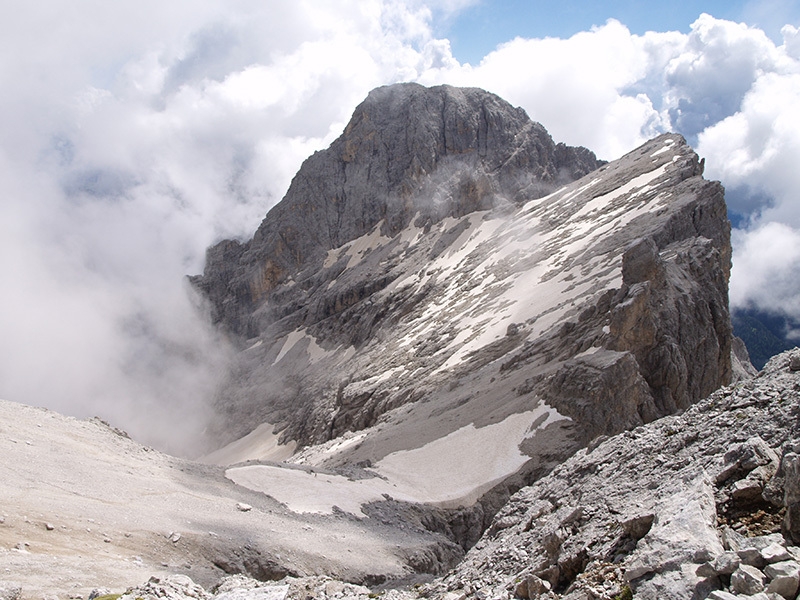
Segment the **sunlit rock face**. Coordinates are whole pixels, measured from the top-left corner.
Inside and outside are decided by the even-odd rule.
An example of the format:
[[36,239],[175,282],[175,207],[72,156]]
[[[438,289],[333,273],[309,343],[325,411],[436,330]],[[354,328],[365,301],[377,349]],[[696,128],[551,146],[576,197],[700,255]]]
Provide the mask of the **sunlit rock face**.
[[[468,505],[502,482],[513,488],[544,473],[595,436],[615,433],[689,406],[731,380],[731,332],[727,295],[731,250],[722,186],[702,178],[702,163],[679,135],[662,135],[616,161],[603,165],[587,150],[554,143],[543,127],[499,98],[481,90],[405,84],[376,89],[358,108],[340,139],[305,162],[282,202],[273,207],[249,243],[226,241],[209,250],[206,272],[192,281],[210,300],[213,319],[240,339],[242,349],[233,372],[219,391],[219,443],[240,438],[266,423],[281,459],[327,468],[369,467],[398,484],[409,499],[449,506]],[[439,493],[446,484],[459,487],[456,496]],[[273,457],[243,453],[237,459]]]

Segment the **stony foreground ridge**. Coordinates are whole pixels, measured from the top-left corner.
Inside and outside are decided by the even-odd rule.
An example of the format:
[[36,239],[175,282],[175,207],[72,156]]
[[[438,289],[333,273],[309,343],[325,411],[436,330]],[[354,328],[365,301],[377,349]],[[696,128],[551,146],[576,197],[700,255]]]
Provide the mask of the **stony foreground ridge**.
[[[489,530],[453,572],[440,579],[408,589],[375,590],[322,576],[290,577],[263,583],[241,575],[226,578],[204,589],[185,575],[160,575],[124,593],[123,600],[326,600],[384,598],[391,600],[434,598],[438,600],[566,598],[577,600],[628,598],[722,600],[740,598],[775,600],[796,598],[800,577],[800,348],[773,358],[757,378],[721,389],[678,416],[670,416],[607,439],[599,438],[530,487],[520,490],[494,519]],[[0,575],[0,598],[7,600],[30,597],[7,575]],[[100,588],[94,595],[124,590]],[[49,593],[63,593],[53,585]]]

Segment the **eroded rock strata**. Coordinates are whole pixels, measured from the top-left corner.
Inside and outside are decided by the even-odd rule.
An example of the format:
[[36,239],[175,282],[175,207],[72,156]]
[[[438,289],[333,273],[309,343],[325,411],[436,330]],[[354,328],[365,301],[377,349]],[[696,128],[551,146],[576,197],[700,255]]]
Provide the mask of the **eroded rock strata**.
[[[238,459],[281,460],[348,472],[364,466],[398,486],[412,472],[405,497],[446,508],[478,504],[477,534],[512,491],[544,474],[599,434],[610,435],[688,407],[732,379],[732,342],[727,293],[732,248],[722,186],[702,178],[702,162],[679,135],[663,135],[605,166],[587,151],[554,144],[543,128],[500,99],[481,90],[399,85],[376,90],[359,106],[341,138],[305,162],[283,201],[271,210],[249,243],[223,242],[210,250],[205,274],[193,281],[209,298],[215,319],[240,337],[241,349],[233,373],[220,390],[217,435],[221,444],[263,428],[278,438],[279,453],[244,456]],[[503,450],[503,459],[471,454],[456,441],[483,434],[488,426],[498,429],[490,444]],[[446,466],[454,452],[471,468]],[[463,488],[458,494],[441,494],[434,484]],[[459,543],[477,536],[472,526]]]

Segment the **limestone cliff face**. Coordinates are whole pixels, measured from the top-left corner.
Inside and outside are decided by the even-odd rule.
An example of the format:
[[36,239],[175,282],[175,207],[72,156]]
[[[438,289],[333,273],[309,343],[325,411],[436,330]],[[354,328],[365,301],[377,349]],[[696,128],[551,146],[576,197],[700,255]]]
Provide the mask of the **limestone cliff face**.
[[276,287],[292,278],[303,278],[320,267],[327,252],[370,232],[379,222],[381,234],[392,237],[407,227],[412,219],[423,226],[509,202],[516,205],[540,196],[597,168],[601,163],[589,150],[556,144],[541,125],[531,121],[524,111],[483,90],[445,86],[430,88],[410,83],[377,88],[356,109],[343,134],[328,149],[308,157],[294,179],[284,199],[270,211],[248,244],[225,241],[209,249],[204,276],[193,280],[212,302],[214,320],[240,336],[251,337],[262,332],[263,325],[253,318],[253,311],[262,306]]
[[435,455],[458,452],[456,442],[490,426],[500,429],[529,417],[531,426],[503,438],[506,460],[490,464],[491,456],[477,456],[473,471],[487,474],[462,494],[471,501],[505,481],[481,501],[488,518],[502,503],[506,493],[542,475],[597,435],[616,433],[689,406],[731,380],[731,333],[727,294],[731,255],[730,234],[722,186],[702,178],[702,163],[680,135],[662,135],[612,163],[601,165],[589,151],[554,144],[543,128],[495,96],[479,90],[401,85],[375,90],[356,111],[344,134],[327,150],[308,158],[283,201],[271,210],[249,243],[224,242],[209,250],[206,272],[193,281],[211,300],[216,320],[242,337],[242,352],[219,397],[221,442],[245,435],[261,423],[270,423],[283,442],[296,441],[298,453],[288,460],[329,468],[372,465],[389,473],[388,465],[425,452],[425,464],[414,466],[419,486],[442,476]]

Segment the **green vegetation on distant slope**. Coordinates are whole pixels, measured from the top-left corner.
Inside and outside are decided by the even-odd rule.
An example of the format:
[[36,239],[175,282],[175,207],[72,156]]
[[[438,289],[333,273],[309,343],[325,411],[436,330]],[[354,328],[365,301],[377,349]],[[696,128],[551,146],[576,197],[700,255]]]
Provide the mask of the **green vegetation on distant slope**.
[[762,313],[753,309],[747,310],[737,310],[732,313],[732,323],[735,334],[743,340],[747,348],[752,364],[760,371],[766,363],[772,356],[792,348],[796,345],[785,338],[786,322],[785,318]]

